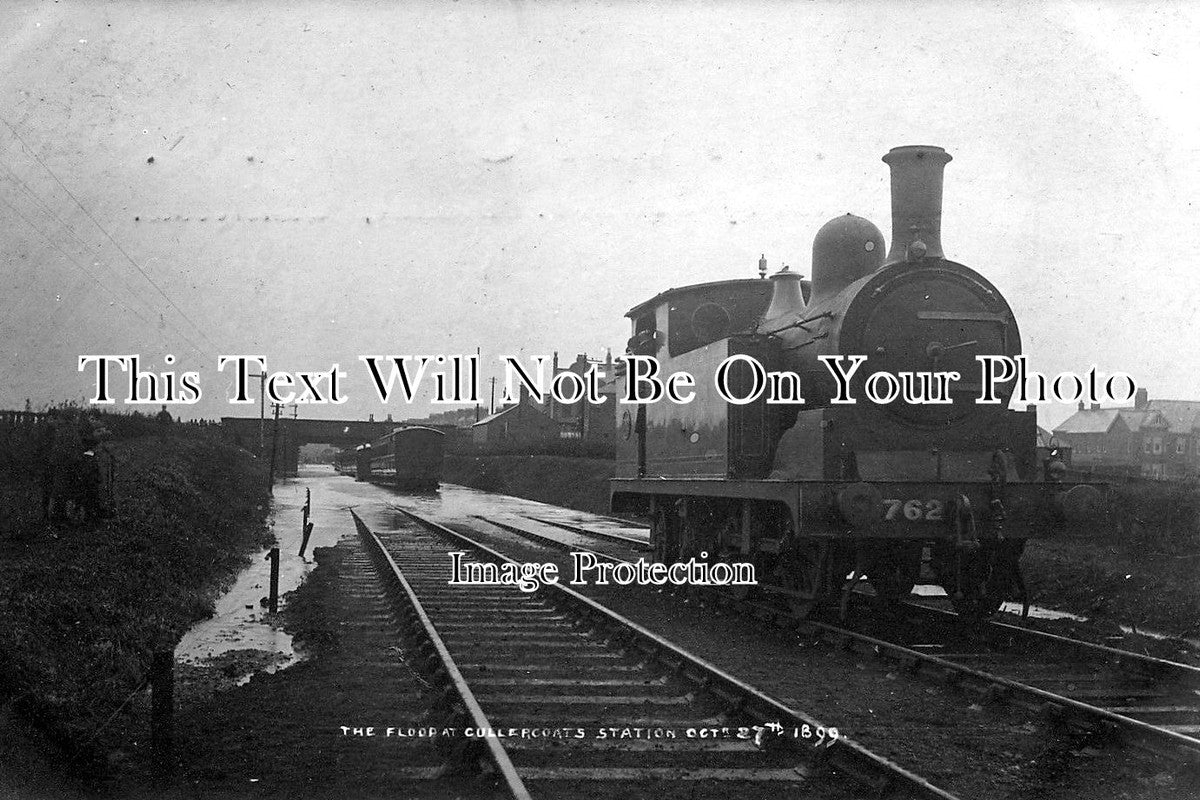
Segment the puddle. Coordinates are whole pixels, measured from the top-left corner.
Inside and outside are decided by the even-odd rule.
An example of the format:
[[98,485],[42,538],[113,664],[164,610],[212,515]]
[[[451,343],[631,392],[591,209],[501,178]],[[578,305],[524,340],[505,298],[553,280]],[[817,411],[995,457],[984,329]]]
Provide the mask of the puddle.
[[1119,629],[1125,634],[1140,635],[1156,640],[1165,641],[1181,642],[1186,644],[1195,649],[1200,650],[1200,639],[1165,633],[1152,630],[1142,629],[1124,625],[1119,625]]
[[[213,617],[197,623],[185,633],[175,650],[176,661],[191,665],[229,668],[228,662],[234,651],[249,651],[261,654],[238,669],[237,684],[246,683],[255,672],[275,672],[298,662],[302,658],[293,645],[292,636],[283,630],[277,616],[267,612],[266,599],[269,592],[270,568],[267,549],[253,555],[250,563],[237,577],[232,587],[217,600]],[[280,547],[279,597],[282,610],[286,593],[297,588],[314,565],[311,559],[314,548],[335,544],[344,514],[333,501],[332,493],[324,492],[327,502],[322,503],[322,478],[334,475],[332,468],[325,469],[304,469],[299,478],[281,480],[275,487],[271,526]],[[312,515],[314,529],[304,560],[298,554],[301,536],[302,510],[306,488],[313,488]]]
[[[1051,620],[1059,620],[1066,619],[1079,622],[1087,622],[1087,617],[1034,605],[1030,605],[1028,614],[1029,618]],[[1001,605],[1000,612],[1021,616],[1022,611],[1022,604],[1017,602],[1006,602]]]
[[[1133,627],[1126,625],[1118,625],[1120,631],[1125,634],[1140,635],[1156,640],[1182,642],[1200,651],[1200,639]],[[1029,609],[1029,618],[1049,620],[1070,620],[1078,622],[1087,622],[1090,618],[1066,612],[1030,604]],[[943,587],[933,585],[918,585],[914,587],[913,594],[926,597],[946,596]],[[1005,602],[1001,607],[1002,612],[1020,616],[1022,611],[1022,604],[1015,602]]]
[[[1029,610],[1029,618],[1052,620],[1068,619],[1081,622],[1087,621],[1086,617],[1076,615],[1066,612],[1030,605]],[[913,594],[924,597],[945,597],[946,593],[942,587],[937,585],[916,585],[913,590]],[[1021,616],[1022,604],[1014,602],[1006,602],[1001,607],[1001,611]]]

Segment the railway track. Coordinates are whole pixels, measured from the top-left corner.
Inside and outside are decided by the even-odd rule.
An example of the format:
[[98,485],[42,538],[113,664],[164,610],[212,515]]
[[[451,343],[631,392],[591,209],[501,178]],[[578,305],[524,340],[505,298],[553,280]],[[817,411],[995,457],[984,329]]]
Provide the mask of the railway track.
[[[1196,767],[1200,766],[1200,668],[1154,657],[992,620],[976,628],[964,629],[953,614],[924,606],[903,604],[898,614],[888,617],[886,634],[871,635],[858,631],[860,638],[852,648],[894,661],[912,673],[941,678],[975,692],[988,701],[1009,703],[1076,729],[1098,731],[1150,751]],[[838,626],[830,626],[817,635],[844,645]],[[871,628],[878,632],[878,619]]]
[[[1069,728],[1117,740],[1192,766],[1200,768],[1200,668],[1007,623],[990,621],[965,631],[957,615],[924,606],[906,604],[884,620],[865,614],[851,614],[848,625],[813,619],[799,619],[781,605],[737,599],[716,590],[707,590],[721,602],[750,615],[798,630],[839,649],[867,655],[890,663],[906,674],[951,685],[988,703],[1007,704]],[[579,546],[495,518],[477,518],[510,533],[562,550],[581,550]],[[628,561],[618,549],[589,550],[603,560]],[[531,518],[582,535],[590,533],[585,527],[556,525],[548,520]],[[611,536],[596,537],[609,544]]]
[[604,531],[592,530],[576,525],[539,516],[527,515],[529,519],[571,532],[586,536],[597,537],[629,546],[636,550],[647,551],[651,549],[648,540],[639,539],[625,535]]
[[449,727],[488,734],[451,739],[450,763],[464,769],[485,762],[512,797],[643,796],[648,790],[661,797],[774,797],[799,783],[820,796],[880,796],[949,798],[953,796],[830,729],[566,587],[552,584],[530,593],[511,586],[449,586],[449,550],[465,552],[464,562],[503,564],[514,562],[482,543],[404,510],[417,525],[395,533],[373,532],[355,515],[356,528],[377,564],[430,681],[439,687],[438,708]]

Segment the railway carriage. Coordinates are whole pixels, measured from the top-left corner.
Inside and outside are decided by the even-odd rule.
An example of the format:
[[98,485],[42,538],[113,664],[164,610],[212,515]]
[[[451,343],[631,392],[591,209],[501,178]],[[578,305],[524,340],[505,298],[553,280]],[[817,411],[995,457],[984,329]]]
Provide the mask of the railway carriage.
[[419,426],[408,426],[395,429],[371,443],[360,446],[355,452],[356,479],[389,485],[401,490],[435,490],[439,487],[444,447],[444,435],[440,430]]
[[[1007,599],[1025,596],[1018,561],[1027,539],[1048,534],[1063,519],[1083,519],[1095,514],[1102,496],[1094,485],[1064,485],[1062,463],[1038,460],[1035,410],[1009,410],[1013,381],[1001,384],[995,404],[980,404],[979,355],[1016,356],[1022,351],[1018,325],[1004,297],[982,274],[944,257],[940,237],[943,168],[952,158],[939,146],[893,148],[883,159],[891,168],[893,237],[886,259],[882,234],[870,221],[849,214],[832,219],[814,237],[811,284],[786,268],[766,280],[735,280],[674,288],[632,308],[628,353],[656,357],[664,376],[683,369],[696,377],[695,399],[687,404],[663,402],[623,406],[618,412],[617,473],[611,485],[613,510],[648,514],[657,560],[700,558],[753,562],[761,585],[784,596],[800,615],[847,598],[856,581],[866,578],[880,603],[890,604],[909,594],[925,566],[963,615],[986,616]],[[900,397],[884,405],[866,400],[863,385],[876,370],[898,375],[956,371],[962,378],[946,385],[945,402],[915,404]],[[727,396],[748,397],[762,378],[753,365],[796,378],[802,402],[767,402],[766,391],[748,403],[728,403]],[[868,358],[848,381],[853,404],[836,402],[840,383],[822,357],[859,356]],[[726,394],[718,393],[713,377],[720,364],[739,354],[728,369]]]

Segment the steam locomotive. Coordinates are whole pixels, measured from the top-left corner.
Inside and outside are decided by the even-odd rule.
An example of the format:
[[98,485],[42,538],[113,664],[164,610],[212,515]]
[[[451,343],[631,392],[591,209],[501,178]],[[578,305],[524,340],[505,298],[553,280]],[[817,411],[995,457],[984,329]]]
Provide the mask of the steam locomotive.
[[[858,581],[866,580],[885,608],[907,596],[924,573],[943,586],[958,613],[976,618],[995,612],[1006,599],[1025,599],[1019,559],[1028,538],[1048,535],[1065,520],[1086,520],[1097,513],[1102,496],[1094,484],[1064,484],[1065,465],[1053,458],[1038,459],[1035,410],[1008,410],[1014,381],[999,383],[997,404],[980,404],[979,355],[1016,356],[1022,351],[1017,323],[1003,295],[980,273],[944,257],[940,237],[943,170],[952,157],[939,146],[894,147],[883,159],[891,169],[892,241],[885,259],[883,235],[871,221],[848,214],[829,221],[815,234],[810,283],[786,268],[765,280],[766,262],[760,260],[760,278],[713,282],[670,289],[630,309],[629,354],[654,356],[665,374],[683,369],[696,377],[695,398],[689,403],[642,403],[618,412],[617,471],[611,486],[613,510],[648,515],[655,558],[666,563],[691,558],[754,563],[761,588],[782,596],[800,616],[845,601]],[[898,375],[954,371],[965,379],[948,384],[946,403],[865,402],[863,385],[876,370]],[[804,402],[728,401],[752,395],[757,376],[750,359],[771,371],[796,375]],[[838,382],[822,358],[867,356],[848,383],[854,404],[838,402]],[[727,393],[718,392],[712,377],[720,365],[738,354],[751,357],[728,361]]]

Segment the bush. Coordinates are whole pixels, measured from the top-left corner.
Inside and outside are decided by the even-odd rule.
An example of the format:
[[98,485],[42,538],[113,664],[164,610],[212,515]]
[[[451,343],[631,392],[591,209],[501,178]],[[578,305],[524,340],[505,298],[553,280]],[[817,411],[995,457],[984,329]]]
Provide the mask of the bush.
[[1137,481],[1113,485],[1110,489],[1108,520],[1104,532],[1108,541],[1129,553],[1147,552],[1171,555],[1188,555],[1200,553],[1200,488],[1196,484],[1159,481]]
[[10,517],[14,529],[6,547],[11,555],[0,591],[0,704],[7,702],[75,754],[77,764],[86,765],[104,747],[93,736],[142,682],[154,650],[171,649],[191,623],[209,614],[220,582],[233,573],[248,553],[265,543],[266,477],[256,460],[245,452],[211,439],[196,428],[182,426],[152,437],[135,435],[144,423],[135,420],[119,430],[131,436],[108,444],[116,462],[114,489],[119,515],[98,525],[50,524],[41,519],[36,484],[8,490],[7,499],[26,508]]

